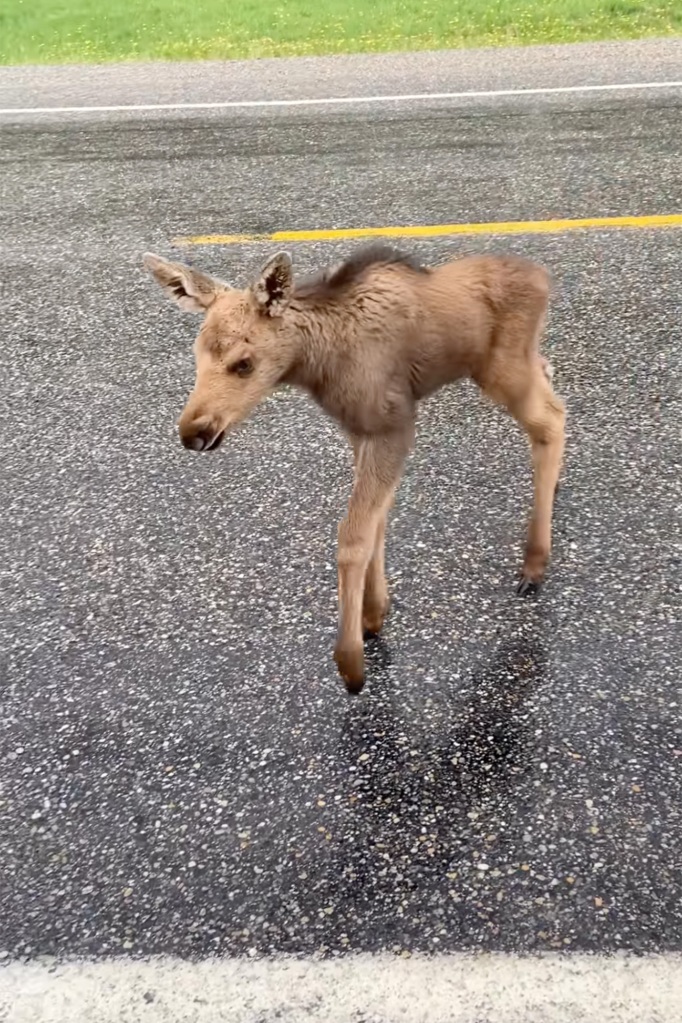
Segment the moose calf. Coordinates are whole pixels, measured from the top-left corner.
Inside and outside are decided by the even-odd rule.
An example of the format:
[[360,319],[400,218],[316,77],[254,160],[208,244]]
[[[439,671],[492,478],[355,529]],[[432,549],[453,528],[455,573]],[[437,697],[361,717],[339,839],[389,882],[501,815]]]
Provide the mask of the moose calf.
[[304,389],[344,429],[355,454],[355,476],[347,514],[338,528],[339,629],[334,657],[349,692],[361,690],[364,679],[363,629],[375,634],[381,629],[390,603],[384,571],[385,523],[414,438],[417,401],[461,378],[471,378],[491,400],[505,407],[527,433],[531,447],[534,478],[534,499],[518,593],[529,593],[542,582],[550,555],[553,503],[564,452],[564,404],[552,389],[550,364],[538,353],[549,297],[549,276],[539,265],[513,256],[469,256],[432,267],[423,267],[411,258],[384,245],[369,245],[331,269],[295,282],[289,254],[273,255],[250,286],[240,291],[195,269],[148,254],[143,262],[167,295],[182,308],[204,316],[195,344],[196,382],[178,423],[184,447],[197,451],[214,451],[227,433],[278,385],[288,383]]

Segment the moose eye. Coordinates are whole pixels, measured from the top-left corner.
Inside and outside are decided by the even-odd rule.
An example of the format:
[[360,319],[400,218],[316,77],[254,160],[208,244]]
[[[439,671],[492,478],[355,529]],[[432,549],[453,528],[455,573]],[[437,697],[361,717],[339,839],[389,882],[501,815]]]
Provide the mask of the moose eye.
[[245,377],[251,374],[254,368],[252,360],[249,358],[243,358],[229,367],[229,371],[241,377]]

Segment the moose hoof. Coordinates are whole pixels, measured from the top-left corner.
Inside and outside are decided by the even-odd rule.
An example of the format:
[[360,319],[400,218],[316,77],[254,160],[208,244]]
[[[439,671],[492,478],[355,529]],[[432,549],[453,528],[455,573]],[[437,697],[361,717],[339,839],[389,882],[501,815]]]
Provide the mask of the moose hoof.
[[379,635],[383,627],[389,607],[388,597],[381,606],[376,607],[366,608],[363,611],[363,628],[366,635],[371,636]]
[[364,683],[364,651],[362,645],[358,647],[337,647],[334,653],[334,657],[339,673],[343,679],[349,693],[360,693]]
[[518,596],[523,597],[532,596],[538,593],[541,587],[542,583],[540,580],[536,580],[524,574],[518,584],[516,592]]

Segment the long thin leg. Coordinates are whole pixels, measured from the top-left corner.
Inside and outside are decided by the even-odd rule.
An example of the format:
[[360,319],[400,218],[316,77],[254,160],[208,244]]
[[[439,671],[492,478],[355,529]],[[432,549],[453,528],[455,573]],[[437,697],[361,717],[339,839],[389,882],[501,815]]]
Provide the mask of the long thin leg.
[[563,402],[554,393],[544,376],[537,393],[523,404],[516,417],[528,434],[531,446],[534,480],[534,502],[529,526],[521,580],[518,589],[520,596],[536,590],[543,581],[550,558],[553,510],[555,497],[562,465],[565,443],[564,427],[565,413]]
[[377,634],[381,631],[389,606],[390,599],[385,574],[385,537],[388,513],[392,498],[377,526],[373,553],[368,566],[365,582],[363,605],[363,629],[368,633]]
[[339,631],[334,655],[339,671],[350,691],[359,691],[364,681],[363,619],[367,571],[376,549],[380,528],[385,518],[401,475],[412,440],[412,430],[405,432],[363,439],[356,462],[355,480],[346,518],[339,525],[338,568],[339,596]]
[[510,360],[503,371],[495,372],[493,384],[482,382],[483,389],[493,400],[507,408],[526,433],[530,441],[534,483],[534,501],[528,529],[525,553],[518,593],[523,595],[536,591],[543,581],[550,556],[553,506],[563,459],[565,440],[564,432],[565,408],[563,401],[555,394],[550,381],[552,371],[546,360],[536,355],[530,360]]
[[[388,513],[392,499],[385,513],[378,521],[372,554],[366,571],[363,602],[363,630],[376,635],[381,631],[389,606],[389,596],[385,573],[385,537]],[[350,441],[353,448],[355,458],[356,476],[360,465],[362,446],[364,442],[362,438],[351,436]]]
[[554,392],[544,366],[536,363],[524,394],[510,394],[505,403],[514,417],[524,429],[530,441],[534,483],[534,501],[529,525],[521,580],[518,589],[520,596],[535,591],[543,581],[550,556],[554,500],[562,465],[565,443],[565,407],[563,402]]

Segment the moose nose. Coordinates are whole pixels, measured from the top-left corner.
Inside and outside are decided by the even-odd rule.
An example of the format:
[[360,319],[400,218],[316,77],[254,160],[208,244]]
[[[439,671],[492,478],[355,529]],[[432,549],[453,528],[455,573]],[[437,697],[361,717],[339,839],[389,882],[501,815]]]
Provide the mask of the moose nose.
[[219,432],[216,426],[205,420],[194,420],[194,421],[183,423],[182,420],[179,424],[179,432],[181,441],[184,447],[189,450],[202,451],[211,447]]
[[181,438],[184,447],[190,450],[201,451],[210,443],[210,438],[200,433],[193,436],[182,435]]

